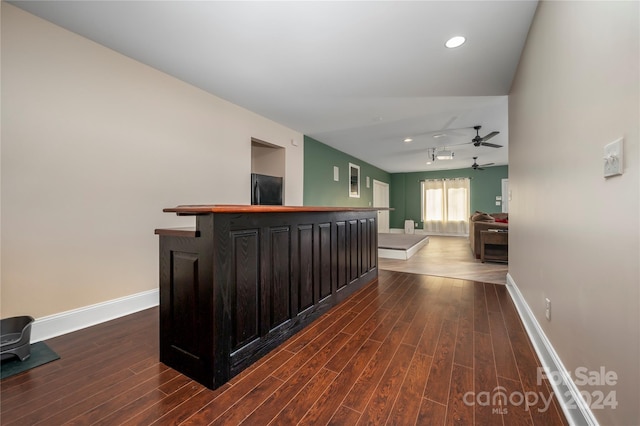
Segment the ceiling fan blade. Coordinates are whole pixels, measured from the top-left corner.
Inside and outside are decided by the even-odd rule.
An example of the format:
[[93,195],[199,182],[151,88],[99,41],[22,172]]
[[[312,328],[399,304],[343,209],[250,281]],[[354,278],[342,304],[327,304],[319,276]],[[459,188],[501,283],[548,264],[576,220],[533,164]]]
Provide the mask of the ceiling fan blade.
[[482,136],[482,140],[483,142],[488,140],[492,138],[501,132],[498,131],[494,131],[483,137]]
[[481,167],[477,167],[475,168],[473,169],[475,170],[485,170]]
[[473,144],[473,141],[469,142],[466,142],[454,144],[447,144],[446,147],[462,146],[465,145]]
[[467,135],[465,134],[457,131],[451,130],[445,130],[440,133],[447,137],[460,137],[458,138],[465,137],[466,139]]
[[493,144],[491,143],[481,142],[480,145],[489,147],[498,148],[502,147],[502,145]]
[[461,137],[465,137],[468,135],[456,131],[468,129],[470,127],[448,128],[444,128],[444,127],[439,130],[430,131],[421,133],[414,134],[414,136],[436,136],[443,135],[441,136]]
[[490,166],[496,164],[494,163],[488,163],[480,165],[480,167]]
[[441,127],[441,130],[447,129],[448,127],[452,125],[454,121],[458,119],[458,116],[454,115]]

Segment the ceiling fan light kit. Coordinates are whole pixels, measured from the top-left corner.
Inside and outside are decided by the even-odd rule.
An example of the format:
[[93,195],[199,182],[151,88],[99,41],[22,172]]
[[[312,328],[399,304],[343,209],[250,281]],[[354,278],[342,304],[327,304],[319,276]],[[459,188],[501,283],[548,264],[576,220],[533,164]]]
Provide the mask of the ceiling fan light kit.
[[444,150],[446,151],[441,151],[436,154],[436,158],[439,160],[452,160],[454,156],[454,154],[452,151],[448,151]]

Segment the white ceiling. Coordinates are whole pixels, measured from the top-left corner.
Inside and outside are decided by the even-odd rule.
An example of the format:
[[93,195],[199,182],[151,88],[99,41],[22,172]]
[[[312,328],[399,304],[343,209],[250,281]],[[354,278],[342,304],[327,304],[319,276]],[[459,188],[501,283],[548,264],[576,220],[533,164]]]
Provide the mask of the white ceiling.
[[[19,1],[12,4],[130,57],[307,135],[392,173],[470,167],[476,154],[480,163],[508,164],[507,96],[538,1],[515,0],[509,1],[299,1],[295,2],[249,1]],[[465,144],[475,135],[473,125],[482,125],[481,136],[495,130],[501,133],[490,141],[504,148],[475,147],[469,144],[452,147],[456,158],[427,165],[427,148]],[[468,42],[456,49],[445,49],[444,42],[453,35],[464,35]],[[413,143],[403,143],[404,137],[413,137]],[[434,133],[446,133],[445,137],[433,138]]]

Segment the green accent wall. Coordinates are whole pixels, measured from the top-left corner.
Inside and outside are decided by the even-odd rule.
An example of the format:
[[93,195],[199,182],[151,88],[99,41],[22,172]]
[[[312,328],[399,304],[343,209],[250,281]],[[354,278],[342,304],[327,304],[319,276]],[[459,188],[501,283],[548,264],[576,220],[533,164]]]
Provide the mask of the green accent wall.
[[421,207],[420,180],[471,177],[470,188],[470,212],[479,211],[489,212],[501,212],[501,206],[495,206],[495,197],[501,195],[502,189],[502,179],[508,178],[508,166],[496,166],[494,167],[487,167],[480,171],[469,168],[428,172],[420,172],[391,174],[390,197],[390,207],[395,208],[390,213],[390,228],[404,228],[404,221],[408,219],[414,219],[417,228],[422,228],[421,215]]
[[[308,136],[304,136],[304,168],[303,201],[304,206],[326,206],[367,207],[372,205],[373,193],[373,179],[390,184],[390,198],[391,196],[391,175],[385,171],[329,146]],[[349,197],[349,162],[360,166],[360,176],[361,182],[359,198]],[[333,181],[333,166],[339,166],[339,181]],[[370,177],[370,187],[366,187],[366,176]]]

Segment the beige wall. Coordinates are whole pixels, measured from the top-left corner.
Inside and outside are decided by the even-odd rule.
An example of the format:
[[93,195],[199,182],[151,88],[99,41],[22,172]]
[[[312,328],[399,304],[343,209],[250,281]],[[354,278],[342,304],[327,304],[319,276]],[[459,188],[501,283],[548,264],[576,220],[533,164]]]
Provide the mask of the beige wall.
[[286,153],[282,148],[265,145],[254,141],[252,144],[252,151],[251,172],[261,174],[280,177],[283,177],[283,170],[285,169]]
[[220,99],[2,2],[2,147],[1,167],[2,200],[1,229],[2,234],[1,317],[29,314],[37,318],[158,288],[158,241],[153,228],[194,225],[194,219],[161,212],[164,207],[193,203],[250,203],[251,137],[286,147],[286,204],[302,205],[303,135]]
[[[592,410],[602,424],[636,425],[640,423],[639,407],[640,285],[640,253],[639,62],[639,2],[540,2],[510,95],[509,121],[510,204],[510,274],[568,370],[573,373],[579,366],[598,371],[601,365],[619,375],[618,385],[600,390],[616,392],[619,405],[616,409]],[[603,179],[603,146],[621,136],[624,140],[624,175]],[[552,301],[552,321],[547,321],[544,315],[544,297]],[[599,388],[582,385],[581,390],[591,392]]]

